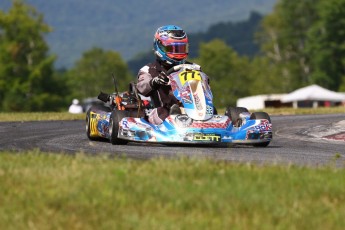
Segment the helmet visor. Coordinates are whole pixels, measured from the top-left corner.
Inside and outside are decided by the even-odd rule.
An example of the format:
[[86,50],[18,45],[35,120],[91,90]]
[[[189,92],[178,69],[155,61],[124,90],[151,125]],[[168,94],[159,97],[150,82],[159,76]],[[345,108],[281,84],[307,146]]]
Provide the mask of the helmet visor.
[[189,49],[188,48],[188,43],[170,43],[169,45],[165,46],[161,44],[159,44],[161,50],[166,53],[179,54],[188,54]]

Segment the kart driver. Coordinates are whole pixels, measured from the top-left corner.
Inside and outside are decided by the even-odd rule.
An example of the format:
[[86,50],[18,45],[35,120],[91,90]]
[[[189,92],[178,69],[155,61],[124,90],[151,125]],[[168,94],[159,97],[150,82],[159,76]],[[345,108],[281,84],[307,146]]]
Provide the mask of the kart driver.
[[178,101],[174,96],[170,85],[168,85],[169,80],[167,76],[167,71],[174,66],[185,63],[192,64],[192,63],[186,61],[188,54],[188,40],[187,35],[183,29],[178,26],[172,25],[169,25],[158,28],[154,36],[153,48],[156,59],[155,63],[150,63],[141,68],[138,74],[137,89],[142,95],[151,97],[151,101],[153,102],[154,108],[148,116],[148,119],[150,123],[157,125],[161,124],[170,114],[177,114],[181,113],[180,109],[178,105]]

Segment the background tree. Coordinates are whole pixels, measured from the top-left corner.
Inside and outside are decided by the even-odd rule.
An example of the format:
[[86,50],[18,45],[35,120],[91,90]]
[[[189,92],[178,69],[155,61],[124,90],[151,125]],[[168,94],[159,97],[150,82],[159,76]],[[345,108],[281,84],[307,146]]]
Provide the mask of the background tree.
[[210,78],[210,83],[214,98],[215,107],[223,107],[231,105],[236,105],[236,101],[238,97],[247,96],[248,94],[248,75],[247,77],[248,62],[247,58],[240,58],[235,51],[224,42],[220,40],[214,40],[208,43],[202,43],[200,46],[199,57],[194,60],[197,64],[201,65],[202,69]]
[[262,23],[262,29],[258,34],[263,53],[278,70],[277,75],[282,81],[281,87],[281,92],[287,92],[305,85],[315,83],[332,90],[338,91],[345,88],[345,0],[305,0],[297,1],[281,0],[276,6],[271,14],[265,17]]
[[68,83],[71,90],[71,96],[80,99],[90,97],[94,97],[98,95],[100,91],[111,93],[114,92],[114,88],[112,76],[112,72],[115,75],[119,91],[123,91],[128,89],[129,82],[135,80],[130,74],[127,65],[122,59],[119,53],[112,51],[106,51],[100,48],[93,48],[83,53],[83,54],[80,60],[77,61],[75,65],[68,73]]
[[307,52],[311,60],[312,80],[316,83],[336,91],[345,89],[345,0],[321,0],[317,6],[318,14],[319,16],[308,33],[308,41]]
[[306,52],[306,44],[308,40],[307,32],[312,26],[318,17],[316,7],[319,0],[303,0],[299,1],[281,0],[276,5],[272,13],[266,16],[263,20],[261,30],[258,34],[259,41],[261,42],[261,48],[264,54],[279,70],[279,76],[282,84],[281,87],[282,92],[287,92],[308,84],[312,83],[310,65],[310,57]]
[[264,56],[257,56],[250,61],[250,67],[246,70],[248,70],[248,75],[250,80],[247,82],[246,86],[250,94],[246,96],[254,95],[280,93],[284,92],[284,85],[282,82],[281,73],[281,69],[268,58]]
[[57,93],[62,90],[57,87],[63,84],[53,77],[53,64],[56,57],[48,55],[48,47],[44,39],[44,35],[50,31],[49,26],[44,23],[42,15],[37,12],[34,8],[18,0],[14,0],[13,4],[8,13],[0,11],[0,108],[4,111],[27,111],[50,110],[57,110],[63,103],[63,98]]

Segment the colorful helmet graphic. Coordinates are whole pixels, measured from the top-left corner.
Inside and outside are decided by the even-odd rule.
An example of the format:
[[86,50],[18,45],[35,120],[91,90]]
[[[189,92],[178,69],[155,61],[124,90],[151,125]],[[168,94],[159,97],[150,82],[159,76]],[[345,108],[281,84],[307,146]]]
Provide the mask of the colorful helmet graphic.
[[188,54],[188,40],[187,35],[183,29],[178,26],[172,25],[166,25],[158,28],[154,36],[154,43],[153,45],[156,56],[162,61],[166,63],[171,65],[175,65],[184,63],[187,58]]

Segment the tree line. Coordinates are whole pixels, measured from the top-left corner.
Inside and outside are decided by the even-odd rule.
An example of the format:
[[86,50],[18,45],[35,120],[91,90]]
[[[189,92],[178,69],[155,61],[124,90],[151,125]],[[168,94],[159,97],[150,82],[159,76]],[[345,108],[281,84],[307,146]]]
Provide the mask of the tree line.
[[[235,105],[237,98],[256,94],[287,93],[300,87],[314,83],[335,91],[345,91],[345,0],[303,0],[299,1],[279,0],[272,12],[261,19],[254,38],[259,50],[257,54],[249,56],[241,54],[231,44],[231,31],[227,37],[224,33],[216,38],[198,40],[203,34],[192,38],[199,47],[194,46],[192,60],[202,66],[203,71],[210,76],[215,105],[219,107]],[[80,99],[96,96],[100,90],[107,92],[114,91],[111,74],[114,73],[118,83],[119,90],[126,90],[129,82],[135,80],[135,75],[129,69],[127,64],[118,52],[94,47],[84,52],[81,58],[77,60],[74,66],[66,70],[54,70],[54,63],[56,56],[49,54],[49,48],[43,37],[52,30],[44,21],[43,15],[39,13],[36,9],[20,0],[13,0],[11,8],[6,12],[0,11],[0,111],[65,111],[73,97]],[[218,31],[225,27],[219,26]]]

